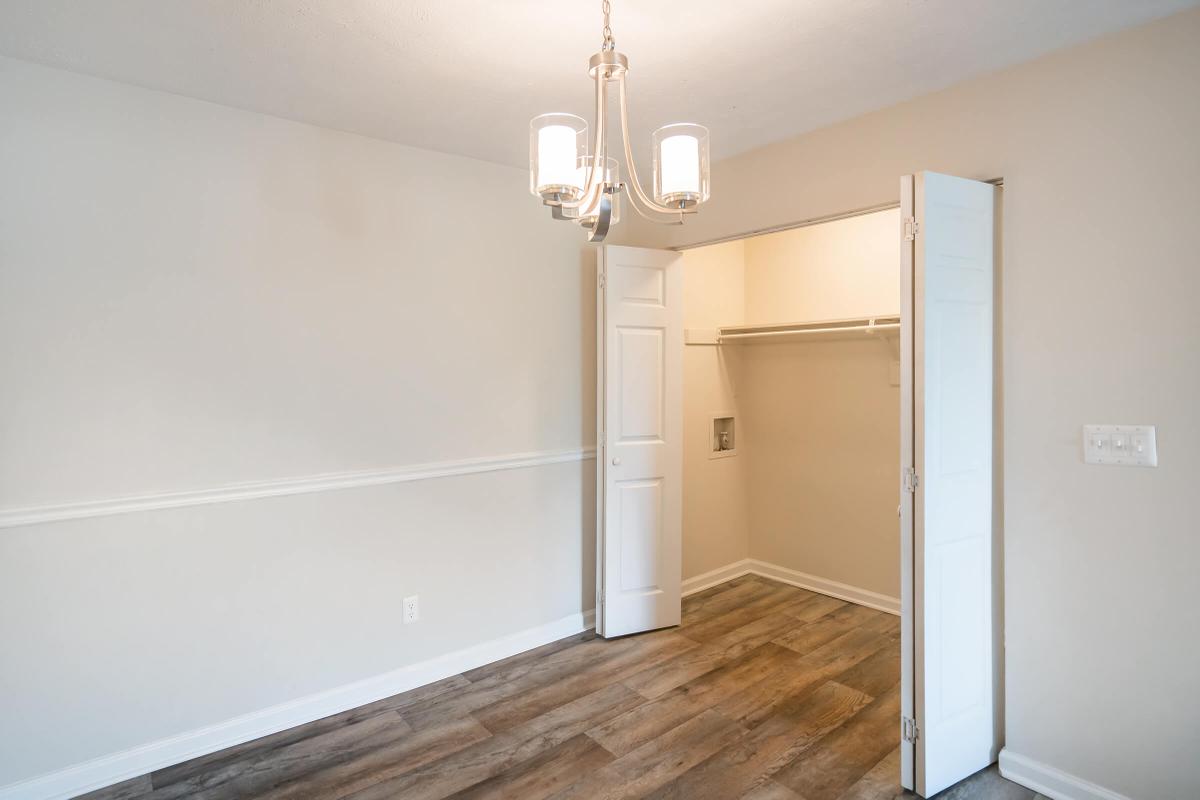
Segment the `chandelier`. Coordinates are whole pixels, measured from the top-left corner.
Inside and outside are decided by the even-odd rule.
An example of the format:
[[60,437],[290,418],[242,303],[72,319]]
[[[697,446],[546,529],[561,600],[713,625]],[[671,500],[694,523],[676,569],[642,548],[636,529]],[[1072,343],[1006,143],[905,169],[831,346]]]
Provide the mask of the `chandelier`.
[[[590,58],[589,74],[595,81],[595,125],[589,149],[588,124],[582,117],[564,113],[542,114],[530,123],[530,191],[551,209],[553,219],[574,221],[586,230],[589,242],[602,242],[613,224],[619,221],[621,191],[628,188],[630,205],[643,217],[662,224],[682,224],[686,214],[695,213],[710,193],[709,145],[708,130],[704,126],[677,122],[657,129],[652,135],[653,200],[647,195],[639,180],[630,143],[626,95],[627,56],[616,51],[610,24],[610,1],[602,0],[603,38],[601,50]],[[618,160],[609,156],[609,132],[608,104],[610,83],[616,83],[621,131],[628,185],[620,181]]]

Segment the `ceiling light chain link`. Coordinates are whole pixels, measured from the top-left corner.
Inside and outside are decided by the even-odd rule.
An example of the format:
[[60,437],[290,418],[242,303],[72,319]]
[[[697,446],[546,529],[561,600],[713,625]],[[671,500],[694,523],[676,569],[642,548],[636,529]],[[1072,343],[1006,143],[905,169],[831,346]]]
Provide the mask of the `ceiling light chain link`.
[[610,0],[602,0],[602,9],[604,21],[602,51],[611,51],[615,50],[615,40],[612,33],[610,21],[611,5]]

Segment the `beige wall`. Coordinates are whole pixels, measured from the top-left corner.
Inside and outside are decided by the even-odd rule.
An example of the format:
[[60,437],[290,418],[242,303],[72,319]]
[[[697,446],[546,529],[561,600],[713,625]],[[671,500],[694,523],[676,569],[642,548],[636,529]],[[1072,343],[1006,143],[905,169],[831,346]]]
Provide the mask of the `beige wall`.
[[[738,428],[744,423],[737,396],[739,364],[736,349],[710,346],[685,346],[683,359],[684,403],[683,579],[688,579],[749,557],[749,522],[746,479],[749,446],[741,431],[735,428],[737,455],[712,459],[708,433],[713,416],[733,412]],[[739,241],[684,252],[684,328],[710,329],[741,322],[744,314],[744,245]]]
[[[577,228],[551,222],[527,192],[523,170],[431,153],[0,58],[0,511],[493,456],[577,449],[594,442],[594,266]],[[593,463],[580,459],[522,469],[0,529],[0,786],[214,724],[574,615],[594,606]],[[401,625],[402,597],[420,595],[422,621]]]
[[741,400],[747,435],[752,445],[749,461],[750,554],[754,559],[898,599],[900,574],[897,510],[899,478],[899,393],[889,382],[890,354],[881,340],[816,342],[742,346],[743,374]]
[[[714,201],[688,227],[630,231],[633,240],[657,246],[694,242],[895,200],[900,175],[928,168],[972,178],[1005,178],[1003,242],[1003,408],[1007,750],[1137,799],[1194,797],[1200,794],[1200,703],[1195,686],[1200,608],[1193,599],[1200,544],[1192,501],[1200,474],[1200,340],[1193,318],[1199,292],[1200,182],[1200,11],[1192,11],[713,165]],[[1156,469],[1088,467],[1081,462],[1080,425],[1093,422],[1157,424],[1161,465]]]
[[745,306],[747,323],[769,323],[828,320],[876,315],[898,315],[900,311],[899,210],[894,209],[746,239],[746,260]]

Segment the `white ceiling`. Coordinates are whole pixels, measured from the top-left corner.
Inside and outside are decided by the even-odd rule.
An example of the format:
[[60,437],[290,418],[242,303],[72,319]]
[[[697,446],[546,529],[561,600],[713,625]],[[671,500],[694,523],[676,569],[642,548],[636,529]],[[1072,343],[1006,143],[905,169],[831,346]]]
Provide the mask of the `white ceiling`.
[[[422,147],[520,166],[527,161],[527,121],[539,112],[569,111],[591,118],[591,87],[586,61],[600,43],[600,0],[102,0],[0,0],[0,54],[265,113]],[[613,33],[632,64],[629,80],[635,152],[649,152],[649,130],[675,120],[709,125],[714,158],[721,158],[935,90],[1043,53],[1198,4],[1196,0],[613,0]]]

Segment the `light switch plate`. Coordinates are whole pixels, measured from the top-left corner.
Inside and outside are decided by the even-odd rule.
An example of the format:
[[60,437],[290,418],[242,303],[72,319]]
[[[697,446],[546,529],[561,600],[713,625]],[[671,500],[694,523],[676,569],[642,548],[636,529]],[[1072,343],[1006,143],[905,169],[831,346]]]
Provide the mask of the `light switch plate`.
[[1155,426],[1137,425],[1083,425],[1084,462],[1090,464],[1157,467],[1157,460]]

